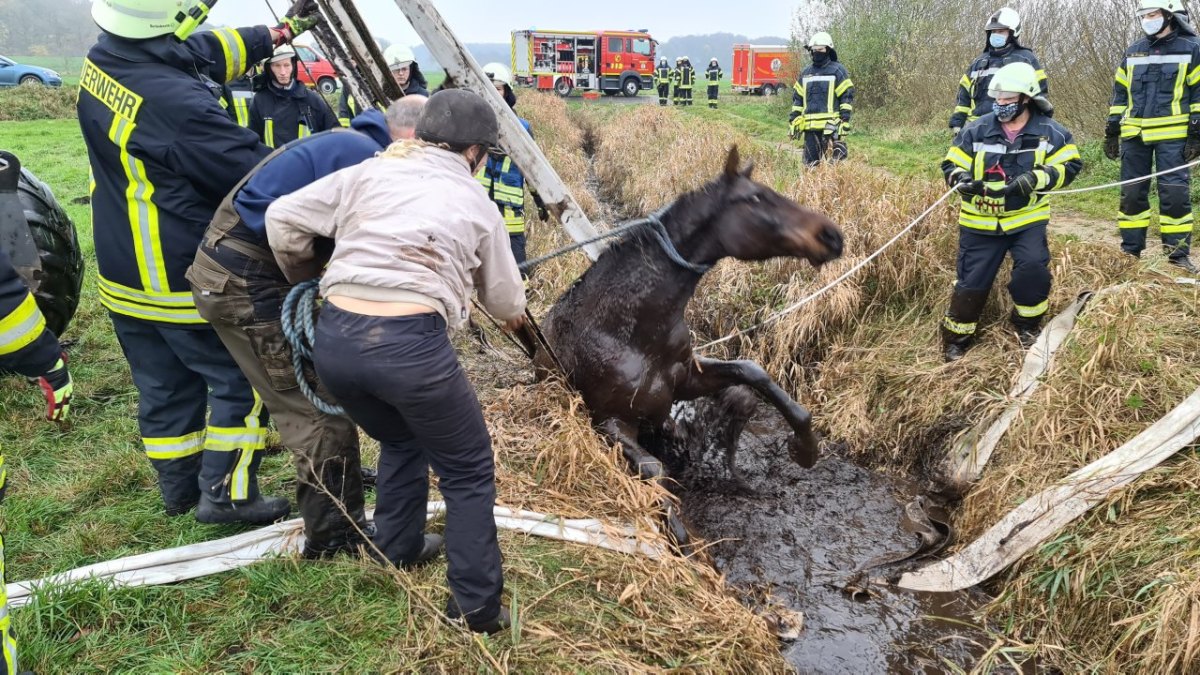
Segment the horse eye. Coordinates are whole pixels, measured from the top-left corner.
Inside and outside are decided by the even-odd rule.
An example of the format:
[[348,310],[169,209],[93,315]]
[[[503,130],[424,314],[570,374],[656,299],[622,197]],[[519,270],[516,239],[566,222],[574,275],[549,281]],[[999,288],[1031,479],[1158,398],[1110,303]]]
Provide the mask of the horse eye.
[[747,201],[751,202],[756,204],[761,202],[761,197],[757,194],[752,194],[747,197]]

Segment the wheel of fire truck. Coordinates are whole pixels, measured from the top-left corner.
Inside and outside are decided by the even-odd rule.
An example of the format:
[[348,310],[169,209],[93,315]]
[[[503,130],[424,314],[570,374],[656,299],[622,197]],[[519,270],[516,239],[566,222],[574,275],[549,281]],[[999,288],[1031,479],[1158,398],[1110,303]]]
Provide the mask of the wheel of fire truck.
[[56,335],[61,335],[73,318],[79,303],[84,267],[75,227],[53,195],[48,186],[23,167],[18,184],[18,195],[29,228],[38,251],[42,270],[39,278],[30,282],[36,302],[46,319],[47,325]]
[[770,97],[776,95],[777,92],[775,86],[767,84],[762,87],[762,95]]
[[554,91],[561,97],[566,98],[572,93],[574,86],[569,77],[561,77],[555,82]]
[[641,89],[640,82],[636,77],[627,77],[622,83],[622,94],[626,97],[635,97],[639,95]]

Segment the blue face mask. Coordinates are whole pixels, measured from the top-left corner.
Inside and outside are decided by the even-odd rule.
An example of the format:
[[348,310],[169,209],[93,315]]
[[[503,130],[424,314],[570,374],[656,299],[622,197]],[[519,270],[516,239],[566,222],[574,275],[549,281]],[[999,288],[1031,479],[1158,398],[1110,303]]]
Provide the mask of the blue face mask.
[[1141,23],[1144,31],[1148,36],[1153,36],[1161,32],[1165,24],[1165,20],[1162,16],[1150,19],[1143,19]]
[[1000,122],[1010,122],[1021,114],[1024,110],[1024,104],[1019,102],[1008,104],[1001,104],[995,101],[993,104],[993,111]]
[[1008,36],[997,32],[989,33],[989,45],[995,49],[1000,49],[1004,47],[1008,44],[1009,40]]

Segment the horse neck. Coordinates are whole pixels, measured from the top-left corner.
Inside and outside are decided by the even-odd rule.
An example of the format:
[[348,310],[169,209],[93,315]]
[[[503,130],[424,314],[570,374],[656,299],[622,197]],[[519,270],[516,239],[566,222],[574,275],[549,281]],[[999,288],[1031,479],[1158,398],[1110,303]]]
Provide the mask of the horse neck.
[[[660,219],[675,248],[683,259],[694,264],[712,265],[726,256],[717,239],[713,237],[710,227],[710,216],[703,215],[703,210],[693,208],[696,197],[694,193],[678,201]],[[662,291],[666,297],[675,301],[672,306],[677,307],[681,315],[703,275],[676,264],[653,238],[648,237],[646,245],[654,248],[656,257],[661,259],[665,270]],[[698,212],[702,215],[688,215]]]

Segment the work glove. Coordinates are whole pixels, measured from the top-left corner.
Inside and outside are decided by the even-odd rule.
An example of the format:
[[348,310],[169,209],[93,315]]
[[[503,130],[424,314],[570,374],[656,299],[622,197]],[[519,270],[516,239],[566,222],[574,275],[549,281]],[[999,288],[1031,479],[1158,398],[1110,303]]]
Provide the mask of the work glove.
[[841,122],[837,120],[831,120],[825,125],[824,132],[825,135],[837,135],[841,126]]
[[68,415],[73,388],[73,381],[66,364],[65,354],[58,359],[53,369],[38,379],[38,383],[45,397],[47,405],[46,420],[58,422],[64,421]]
[[1184,158],[1186,162],[1191,162],[1200,157],[1200,119],[1192,119],[1189,123],[1188,134],[1184,150]]
[[960,195],[969,196],[982,196],[985,191],[983,181],[975,180],[966,172],[961,170],[953,173],[947,179],[947,185],[957,191]]
[[1105,132],[1104,153],[1106,157],[1112,160],[1119,160],[1120,152],[1120,122],[1115,120],[1110,120],[1107,124]]
[[1039,183],[1045,179],[1045,173],[1038,177],[1036,170],[1020,174],[1007,183],[1003,191],[1004,195],[1010,195],[1026,197],[1032,194],[1041,186]]
[[291,42],[294,38],[304,33],[319,23],[322,18],[319,12],[312,13],[299,16],[286,16],[282,18],[280,22],[274,29],[279,36],[275,44],[287,43]]

